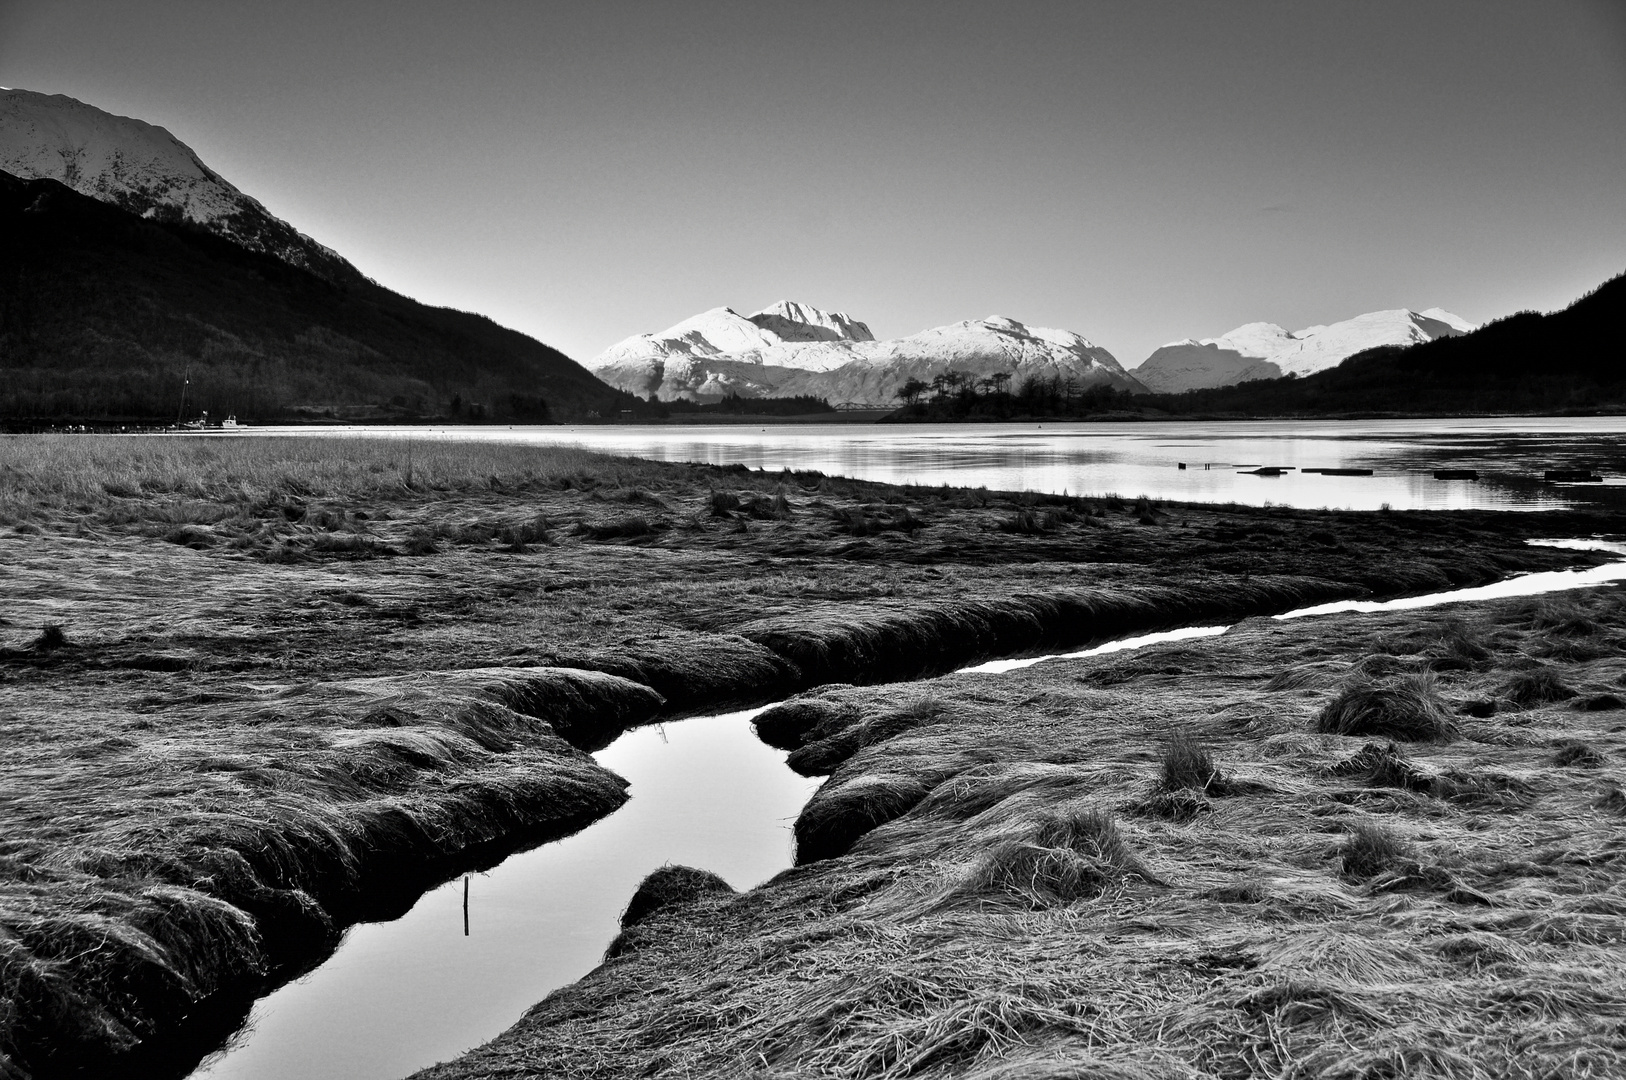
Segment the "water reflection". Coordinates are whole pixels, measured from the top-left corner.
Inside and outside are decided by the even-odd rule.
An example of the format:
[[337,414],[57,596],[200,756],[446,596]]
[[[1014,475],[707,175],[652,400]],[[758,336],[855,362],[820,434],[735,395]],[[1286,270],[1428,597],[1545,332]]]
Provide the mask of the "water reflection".
[[[546,444],[570,443],[604,451],[662,460],[739,464],[767,470],[804,469],[889,482],[1132,497],[1144,494],[1156,499],[1368,509],[1388,504],[1398,509],[1540,509],[1589,503],[1626,504],[1626,417],[1110,424],[666,426],[378,428],[339,428],[340,433]],[[1541,477],[1547,469],[1587,467],[1615,479],[1607,484],[1548,484]],[[1432,472],[1446,468],[1478,469],[1479,481],[1437,481]],[[1302,472],[1307,468],[1370,468],[1373,477],[1329,476]],[[1276,466],[1288,470],[1279,476],[1241,475],[1239,467]],[[305,434],[334,433],[334,429],[287,429]]]
[[208,1080],[389,1080],[452,1057],[500,1033],[550,991],[590,972],[617,931],[619,913],[645,874],[668,862],[705,867],[744,889],[791,865],[791,824],[817,784],[783,766],[784,754],[760,743],[747,720],[755,711],[688,720],[629,732],[595,757],[631,782],[632,799],[622,809],[572,837],[511,858],[490,875],[475,875],[470,882],[469,936],[464,937],[462,878],[426,894],[401,920],[353,927],[337,953],[310,975],[262,999],[234,1045],[193,1074]]

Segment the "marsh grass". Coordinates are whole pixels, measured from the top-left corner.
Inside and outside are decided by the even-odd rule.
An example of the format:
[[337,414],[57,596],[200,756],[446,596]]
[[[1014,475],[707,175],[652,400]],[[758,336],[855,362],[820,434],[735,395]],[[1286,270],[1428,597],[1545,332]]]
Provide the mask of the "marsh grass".
[[1458,736],[1457,726],[1445,711],[1439,697],[1435,681],[1429,676],[1408,676],[1385,686],[1360,678],[1345,685],[1316,717],[1315,731],[1348,736],[1377,736],[1412,742],[1450,742]]
[[[953,1077],[1435,1077],[1620,1075],[1626,1056],[1618,1036],[1623,985],[1614,849],[1626,802],[1617,778],[1551,764],[1562,738],[1615,754],[1626,738],[1603,714],[1547,711],[1471,724],[1451,743],[1374,737],[1359,749],[1308,729],[1341,688],[1320,677],[1287,696],[1264,685],[1312,650],[1329,676],[1414,626],[1447,634],[1443,616],[1422,612],[1283,624],[1259,619],[1221,637],[1026,669],[1000,679],[949,675],[913,692],[933,703],[930,720],[862,744],[837,766],[796,823],[800,838],[824,831],[825,851],[753,891],[704,899],[651,920],[636,946],[576,985],[556,992],[495,1043],[424,1075],[432,1080],[524,1073],[564,1077],[746,1075],[949,1079]],[[901,713],[909,704],[895,687],[845,687],[800,697],[759,726],[781,744],[814,745]],[[1137,811],[1168,757],[1177,781],[1200,781],[1214,761],[1267,789],[1211,800],[1193,785],[1158,792],[1203,806],[1188,814]],[[1542,630],[1518,629],[1476,668],[1442,672],[1438,685],[1457,697],[1494,690]],[[1564,673],[1576,685],[1617,684],[1623,665],[1607,658]],[[1461,613],[1475,634],[1509,612],[1504,605]],[[1211,759],[1170,746],[1170,731],[1187,731]],[[1226,719],[1243,713],[1267,719],[1239,727]]]
[[929,907],[944,909],[957,906],[1016,902],[1034,909],[1066,905],[1094,897],[1130,877],[1161,884],[1125,842],[1111,816],[1104,811],[1086,806],[1046,813],[1024,826],[1018,835],[996,841],[972,863],[963,876],[930,903]]
[[655,714],[660,698],[643,686],[597,673],[531,668],[242,690],[232,702],[165,711],[160,739],[141,738],[141,726],[110,718],[58,740],[39,739],[26,716],[4,720],[12,763],[27,762],[37,782],[11,796],[12,813],[56,822],[45,835],[10,834],[0,868],[0,977],[9,1008],[0,1015],[0,1058],[38,1075],[153,1067],[185,1046],[153,1038],[186,1027],[200,1000],[240,1003],[278,974],[296,972],[335,946],[344,925],[378,915],[470,861],[573,831],[621,805],[624,785],[570,743],[592,746]]
[[1410,853],[1410,848],[1389,829],[1373,822],[1359,822],[1350,826],[1339,850],[1340,873],[1348,879],[1365,880],[1402,869]]
[[1576,697],[1576,691],[1566,684],[1558,673],[1547,665],[1518,673],[1504,683],[1501,689],[1502,697],[1517,709],[1529,709]]
[[[1213,545],[1214,510],[1192,506],[1143,530],[1127,503],[884,486],[834,477],[627,461],[569,449],[350,439],[0,439],[0,533],[12,596],[4,640],[6,787],[17,815],[0,852],[0,923],[30,928],[0,940],[32,1011],[4,1034],[25,1063],[114,1052],[195,1021],[203,1000],[223,1000],[274,983],[354,916],[409,901],[421,876],[567,826],[553,812],[580,796],[585,818],[619,797],[587,774],[569,798],[553,785],[561,759],[618,729],[461,686],[374,707],[363,676],[542,663],[619,674],[665,694],[676,712],[762,700],[824,681],[891,682],[973,660],[1378,592],[1414,591],[1588,558],[1520,545],[1522,516],[1308,515],[1282,509],[1223,510],[1237,536]],[[1250,721],[1227,699],[1188,709],[1185,677],[1206,653],[1181,651],[1087,668],[1078,682],[1036,683],[1019,699],[934,689],[829,692],[832,704],[762,730],[833,773],[796,827],[810,895],[796,917],[871,901],[901,912],[963,872],[987,847],[959,845],[954,830],[1030,843],[1029,823],[1060,806],[1120,807],[1140,793],[1159,758],[1138,702],[1158,702],[1157,733],[1180,716],[1234,768],[1261,772],[1296,799],[1327,755],[1304,729],[1325,688],[1309,684],[1266,705],[1248,696],[1265,674],[1305,660],[1279,649],[1204,685],[1238,694]],[[1047,997],[944,975],[906,949],[851,972],[867,985],[899,975],[913,1020],[878,1004],[807,1059],[839,1072],[856,1061],[922,1062],[942,1072],[991,1066],[1078,1001],[1077,972],[1044,974]],[[1300,818],[1262,820],[1275,796],[1229,797],[1189,820],[1125,813],[1116,827],[1148,865],[1186,867],[1168,845],[1228,836],[1190,886],[1205,891],[1263,864],[1268,918],[1351,908],[1343,885],[1314,884],[1254,839],[1267,826],[1305,846]],[[1040,909],[1008,890],[940,916],[1092,919],[1092,904],[1149,903],[1150,883],[1126,872],[1098,895]],[[744,898],[703,898],[663,919],[622,963],[654,963]],[[664,982],[694,997],[647,1013],[676,1061],[705,994],[686,977]],[[1043,937],[997,947],[999,971],[1044,970]],[[1306,742],[1293,752],[1250,762],[1237,745],[1294,731]],[[1049,535],[1002,532],[996,523],[1022,511],[1057,514]],[[806,929],[846,943],[899,931],[884,923]],[[235,916],[216,902],[246,914],[261,937],[259,961],[242,958]],[[70,645],[50,653],[29,646],[41,624],[60,624]],[[1415,551],[1422,527],[1456,530],[1439,557]],[[790,928],[760,956],[822,949]],[[1338,549],[1292,542],[1309,521],[1340,538]],[[726,489],[739,501],[730,521],[711,517],[709,495]],[[762,1053],[783,1064],[810,1044],[790,1035]],[[1070,944],[1074,959],[1120,931],[1100,927]],[[671,527],[628,538],[614,527],[632,517]],[[560,721],[548,752],[527,707]],[[1587,716],[1565,711],[1578,736],[1607,749]],[[1544,737],[1549,715],[1532,713],[1518,738]],[[699,1023],[716,1035],[741,1015],[727,1009]],[[860,540],[840,530],[835,515],[877,529]],[[1097,1019],[1074,1013],[1068,1032],[1102,1031]],[[919,846],[900,864],[886,858],[901,837]],[[1431,813],[1467,813],[1468,804],[1439,799]],[[1618,669],[1577,685],[1620,685]],[[1553,799],[1548,781],[1520,798]],[[693,1073],[727,1076],[734,1061]],[[1514,819],[1519,803],[1486,803]]]
[[1161,755],[1159,785],[1165,791],[1190,789],[1202,792],[1224,788],[1224,779],[1209,752],[1189,730],[1181,729],[1171,734],[1165,744]]

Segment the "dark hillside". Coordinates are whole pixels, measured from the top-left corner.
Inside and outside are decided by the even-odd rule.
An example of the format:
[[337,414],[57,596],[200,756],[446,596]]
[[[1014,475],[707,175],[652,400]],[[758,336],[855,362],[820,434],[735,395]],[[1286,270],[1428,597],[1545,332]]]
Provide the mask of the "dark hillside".
[[558,351],[478,315],[424,305],[365,280],[328,281],[180,222],[149,220],[78,194],[53,180],[23,180],[0,172],[0,419],[176,420],[184,378],[190,377],[184,411],[257,420],[328,416],[359,419],[565,420],[631,407],[629,400]]
[[1337,367],[1307,377],[1257,381],[1216,389],[1136,399],[1176,414],[1230,412],[1255,414],[1375,412],[1478,413],[1496,412],[1533,413],[1626,409],[1626,277],[1615,277],[1563,310],[1548,314],[1524,312],[1488,324],[1473,332],[1404,348],[1390,346],[1355,355]]

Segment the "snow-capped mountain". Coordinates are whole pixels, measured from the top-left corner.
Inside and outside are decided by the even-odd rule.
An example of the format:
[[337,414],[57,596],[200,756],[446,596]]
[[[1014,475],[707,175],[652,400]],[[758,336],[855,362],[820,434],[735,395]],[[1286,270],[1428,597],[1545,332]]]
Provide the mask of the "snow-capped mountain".
[[731,393],[744,397],[810,395],[838,402],[885,406],[897,404],[897,392],[908,379],[929,380],[950,371],[981,377],[1008,373],[1017,385],[1031,378],[1072,380],[1079,388],[1105,383],[1121,389],[1145,390],[1108,351],[1069,331],[1033,327],[999,316],[934,328],[907,337],[876,341],[866,325],[845,315],[785,301],[747,317],[726,308],[712,309],[656,334],[636,335],[612,346],[588,364],[606,383],[642,396],[715,400]]
[[1159,348],[1131,372],[1146,386],[1159,393],[1177,393],[1287,375],[1305,376],[1335,366],[1359,352],[1382,346],[1404,346],[1473,331],[1474,325],[1442,309],[1432,308],[1422,312],[1398,309],[1367,313],[1345,321],[1289,332],[1275,324],[1260,322],[1246,324],[1216,338],[1184,339]]
[[333,280],[359,279],[360,273],[337,253],[294,229],[205,165],[191,149],[165,129],[134,118],[118,116],[63,95],[48,95],[20,89],[0,89],[0,170],[23,179],[55,179],[78,192],[149,218],[188,220],[251,250],[267,253]]

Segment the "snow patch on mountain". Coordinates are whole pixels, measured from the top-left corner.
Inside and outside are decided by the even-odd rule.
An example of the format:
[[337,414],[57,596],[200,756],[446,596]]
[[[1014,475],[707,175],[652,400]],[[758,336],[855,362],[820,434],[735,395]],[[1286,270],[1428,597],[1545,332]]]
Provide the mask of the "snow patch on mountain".
[[337,253],[302,234],[205,165],[189,147],[164,128],[133,118],[114,115],[69,97],[14,89],[0,91],[0,170],[25,179],[55,179],[78,192],[149,218],[187,220],[252,250],[271,254],[289,263],[334,279],[359,278],[360,274]]
[[1291,333],[1272,323],[1248,323],[1216,338],[1188,339],[1160,347],[1132,371],[1135,377],[1157,393],[1172,393],[1230,385],[1246,381],[1290,375],[1302,376],[1325,370],[1362,351],[1382,346],[1403,346],[1473,331],[1474,325],[1440,308],[1423,311],[1396,309],[1367,313],[1335,324],[1313,326]]
[[851,318],[844,312],[827,312],[791,301],[780,301],[748,317],[757,326],[775,333],[784,342],[849,340],[854,341],[874,341],[874,336],[867,325]]
[[1146,389],[1107,351],[1074,332],[1025,325],[1000,315],[930,329],[900,339],[876,340],[864,322],[785,300],[747,318],[727,308],[714,308],[657,334],[637,335],[610,347],[588,364],[606,382],[641,396],[714,400],[731,393],[744,397],[809,395],[843,403],[883,406],[896,404],[898,390],[911,378],[926,381],[950,371],[979,378],[1006,373],[1017,386],[1029,378],[1058,379],[1081,388],[1102,383],[1139,392]]

